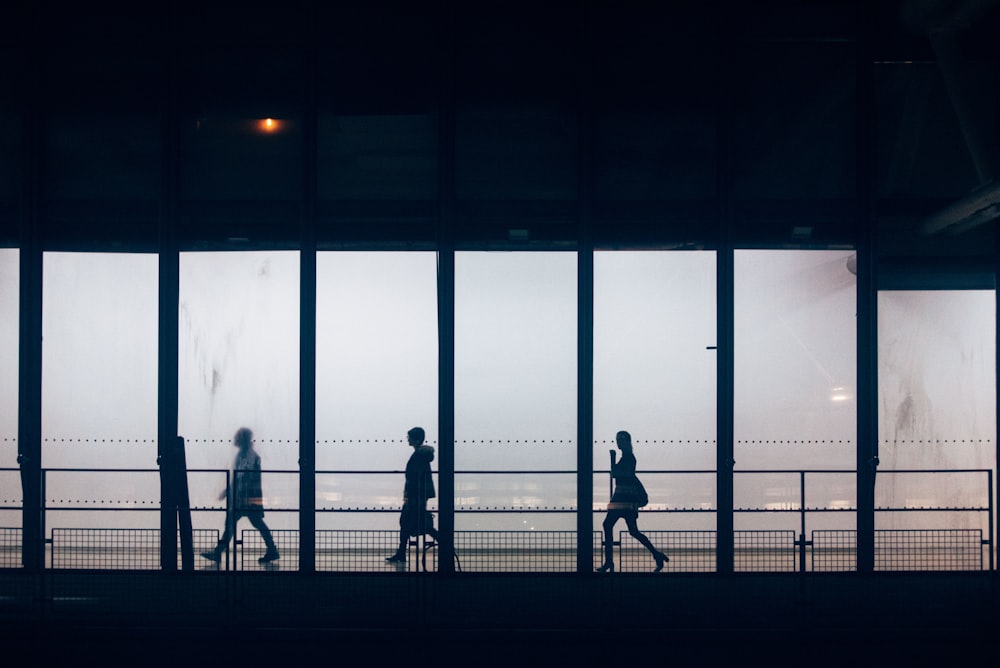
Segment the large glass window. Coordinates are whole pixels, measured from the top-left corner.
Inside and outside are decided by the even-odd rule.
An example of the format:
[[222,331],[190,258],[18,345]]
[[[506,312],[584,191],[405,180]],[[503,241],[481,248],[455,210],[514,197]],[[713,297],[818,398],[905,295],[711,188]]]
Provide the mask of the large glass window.
[[995,294],[993,290],[943,291],[879,291],[878,298],[879,469],[875,489],[876,517],[876,569],[895,570],[977,570],[985,564],[980,540],[990,537],[988,506],[996,499],[990,497],[989,475],[996,486],[996,403]]
[[[261,459],[263,515],[281,553],[280,569],[297,568],[299,383],[299,257],[297,252],[182,253],[180,257],[179,346],[179,404],[178,433],[186,439],[191,506],[206,511],[193,513],[194,528],[224,529],[226,500],[220,498],[235,464],[237,452],[233,439],[239,428],[251,429],[254,449]],[[238,537],[245,537],[242,555],[235,556],[239,568],[255,567],[264,547],[258,532],[245,520],[237,526]]]
[[[800,534],[855,528],[856,411],[856,282],[851,251],[744,250],[735,252],[734,333],[734,493],[737,570],[788,570],[802,566],[794,544]],[[828,534],[816,534],[815,554],[821,551]],[[853,568],[853,555],[845,560]]]
[[78,527],[111,527],[154,528],[159,526],[159,482],[157,466],[158,257],[150,254],[62,253],[50,252],[43,256],[42,351],[42,465],[46,470],[46,519],[48,530]]
[[[610,478],[611,453],[618,458],[615,436],[621,430],[630,432],[639,475],[651,500],[639,516],[640,527],[661,550],[672,553],[670,570],[711,570],[715,559],[710,534],[715,530],[716,400],[716,355],[715,264],[714,252],[625,251],[596,253],[594,261],[594,502],[595,531],[600,531],[612,486]],[[625,522],[617,523],[615,540],[622,540],[622,559],[615,562],[618,569],[648,570],[651,562],[639,544],[629,540]],[[703,550],[672,550],[683,544],[687,549],[696,544]]]
[[[419,425],[426,431],[426,443],[437,450],[438,419],[436,254],[428,252],[320,252],[317,257],[317,335],[316,448],[318,529],[366,529],[397,530],[404,481],[402,471],[411,452],[406,436],[408,429]],[[395,538],[371,558],[380,565],[396,548]]]
[[[500,561],[477,565],[461,555],[466,540],[473,540],[473,532],[487,530],[518,532],[506,538],[511,549],[492,552],[514,559],[528,558],[535,547],[575,547],[577,338],[576,254],[569,253],[535,252],[461,252],[456,254],[455,297],[455,401],[456,533],[456,542],[464,570],[552,569],[552,563]],[[576,569],[572,548],[557,568]],[[533,538],[525,534],[556,530],[564,533],[537,533]],[[487,550],[499,547],[480,545]]]
[[[0,528],[18,529],[21,525],[22,519],[20,509],[22,498],[17,459],[18,445],[19,329],[19,249],[0,249],[0,491]],[[19,546],[16,541],[0,543],[0,567],[12,567],[20,564]]]

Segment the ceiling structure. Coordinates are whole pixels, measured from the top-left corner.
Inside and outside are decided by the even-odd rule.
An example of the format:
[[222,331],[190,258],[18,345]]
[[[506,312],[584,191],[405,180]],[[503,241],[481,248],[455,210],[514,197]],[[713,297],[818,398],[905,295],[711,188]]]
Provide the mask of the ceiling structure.
[[849,247],[872,242],[882,258],[992,264],[1000,203],[998,133],[1000,2],[987,0],[625,2],[323,3],[301,0],[277,5],[260,2],[64,6],[45,1],[16,4],[0,32],[0,119],[0,240],[11,246],[36,233],[45,247],[155,250],[166,227],[184,247],[295,247],[306,229],[321,246],[433,247],[443,239],[474,247],[574,247],[584,238],[600,246],[688,247],[745,246]]

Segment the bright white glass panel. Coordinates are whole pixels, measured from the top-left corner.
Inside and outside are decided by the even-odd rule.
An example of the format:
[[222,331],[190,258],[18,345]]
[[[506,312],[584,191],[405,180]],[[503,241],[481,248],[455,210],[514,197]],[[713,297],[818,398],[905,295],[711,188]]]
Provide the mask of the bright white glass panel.
[[[0,468],[15,469],[0,472],[0,506],[19,507],[22,502],[21,486],[17,460],[19,361],[19,249],[0,249]],[[22,518],[19,510],[0,511],[0,526],[20,527]]]
[[[714,471],[716,463],[716,351],[716,272],[715,253],[707,252],[618,251],[594,253],[594,468],[594,510],[605,511],[609,493],[610,449],[616,452],[615,435],[620,429],[631,433],[641,479],[650,495],[648,510],[715,508],[715,475],[690,471]],[[660,514],[643,512],[642,525],[650,529],[715,527],[714,515],[695,514]],[[642,471],[689,471],[685,473],[651,474]],[[595,527],[603,520],[603,515],[596,514]]]
[[19,337],[19,249],[0,249],[0,467],[17,467]]
[[[42,464],[44,468],[143,469],[149,472],[48,472],[46,501],[49,506],[69,505],[94,508],[94,512],[48,513],[49,527],[90,526],[158,526],[159,489],[157,468],[158,288],[158,257],[150,254],[50,253],[43,256],[42,334]],[[152,512],[97,512],[99,508],[148,509]]]
[[[797,511],[803,505],[799,474],[751,474],[746,471],[842,470],[846,473],[806,475],[806,507],[832,509],[856,507],[855,475],[846,472],[856,469],[856,277],[848,265],[853,251],[743,250],[735,252],[734,277],[734,456],[735,462],[734,503],[737,508]],[[737,514],[736,529],[800,528],[798,512],[764,514]],[[808,514],[808,529],[853,528],[856,524],[853,512]]]
[[[888,473],[892,470],[933,470],[982,469],[996,472],[996,311],[994,290],[974,291],[883,291],[878,293],[879,472],[876,482],[876,506],[883,508],[962,508],[985,507],[989,499],[986,473]],[[877,512],[876,527],[882,529],[982,528],[985,538],[989,520],[985,512]]]
[[[235,454],[232,438],[239,427],[248,427],[254,432],[254,446],[262,459],[265,518],[271,530],[297,528],[298,488],[299,343],[299,257],[297,252],[237,252],[181,253],[180,258],[179,367],[178,371],[179,397],[178,433],[185,438],[188,469],[212,469],[220,472],[189,474],[191,504],[197,507],[221,507],[217,499],[226,482],[224,472],[232,467]],[[222,529],[224,518],[221,513],[194,513],[195,526]]]
[[[318,510],[371,508],[397,511],[402,503],[403,469],[411,452],[405,433],[413,426],[425,428],[427,444],[437,449],[438,346],[437,339],[437,275],[436,254],[428,252],[322,252],[317,255],[317,360],[316,364],[317,504]],[[393,513],[320,513],[317,517],[317,528],[398,528],[398,516]],[[384,474],[327,473],[323,471],[380,471]]]
[[[455,420],[456,510],[498,508],[521,510],[548,508],[572,510],[576,505],[577,298],[576,293],[576,254],[545,252],[461,252],[456,254],[455,293]],[[573,514],[539,514],[495,515],[458,512],[456,529],[575,528]],[[568,474],[522,474],[476,475],[467,471],[564,471]]]

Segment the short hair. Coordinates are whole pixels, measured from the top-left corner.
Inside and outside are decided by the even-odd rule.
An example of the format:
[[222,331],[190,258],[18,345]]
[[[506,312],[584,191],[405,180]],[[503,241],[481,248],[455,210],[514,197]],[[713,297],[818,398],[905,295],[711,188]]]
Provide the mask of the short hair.
[[421,427],[412,427],[407,433],[408,438],[415,440],[419,443],[423,443],[425,436],[425,430]]
[[253,433],[248,427],[240,427],[236,433],[234,439],[238,445],[251,446],[253,441]]

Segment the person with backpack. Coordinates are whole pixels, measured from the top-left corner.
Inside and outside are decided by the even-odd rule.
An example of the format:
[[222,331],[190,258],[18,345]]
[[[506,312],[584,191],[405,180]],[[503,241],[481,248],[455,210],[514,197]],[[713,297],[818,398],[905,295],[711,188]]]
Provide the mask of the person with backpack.
[[433,526],[433,516],[427,509],[427,501],[436,496],[430,465],[434,458],[434,448],[424,444],[425,433],[422,427],[414,427],[407,432],[407,440],[413,451],[406,465],[402,507],[399,521],[400,529],[398,550],[385,560],[390,563],[406,563],[406,546],[410,537],[429,535],[435,542],[439,542],[439,534]]

